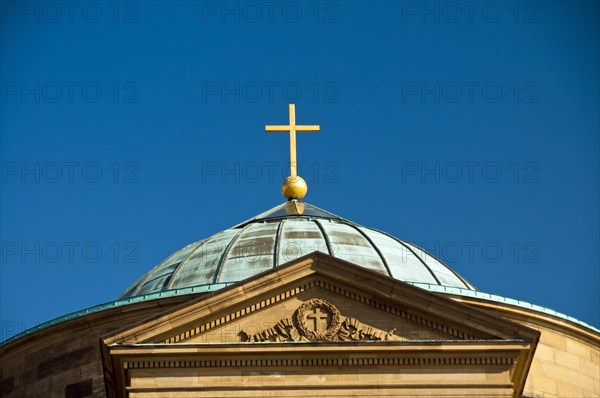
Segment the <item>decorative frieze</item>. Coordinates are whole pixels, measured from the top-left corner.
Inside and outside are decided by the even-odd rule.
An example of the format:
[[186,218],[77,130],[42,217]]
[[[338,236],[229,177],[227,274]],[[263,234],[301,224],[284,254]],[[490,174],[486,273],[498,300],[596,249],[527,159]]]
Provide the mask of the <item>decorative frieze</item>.
[[300,305],[290,318],[283,319],[272,327],[255,333],[243,329],[240,333],[241,341],[248,342],[273,342],[296,341],[366,341],[399,340],[398,336],[395,335],[396,329],[392,329],[388,331],[383,331],[364,325],[354,318],[346,318],[342,320],[340,312],[336,306],[323,299],[311,299]]
[[380,357],[366,357],[340,358],[290,358],[268,359],[255,358],[251,359],[194,360],[180,360],[162,361],[158,360],[142,361],[124,361],[124,369],[163,368],[179,368],[234,367],[301,367],[324,366],[448,366],[481,366],[512,365],[515,361],[513,357],[486,357],[482,356],[464,357],[432,356]]

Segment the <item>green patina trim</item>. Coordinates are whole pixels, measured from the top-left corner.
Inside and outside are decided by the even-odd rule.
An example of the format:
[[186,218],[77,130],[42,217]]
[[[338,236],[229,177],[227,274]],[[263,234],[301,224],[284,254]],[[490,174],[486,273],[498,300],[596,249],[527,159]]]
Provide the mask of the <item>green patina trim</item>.
[[233,284],[233,283],[225,283],[196,286],[188,288],[176,289],[147,294],[145,295],[131,297],[97,305],[89,308],[70,313],[35,326],[5,340],[0,343],[0,347],[10,342],[38,331],[57,324],[86,315],[99,312],[113,308],[119,307],[135,303],[163,298],[199,293],[212,292]]
[[[233,284],[235,282],[197,286],[188,288],[168,290],[141,296],[136,296],[102,304],[59,317],[31,328],[1,342],[0,347],[18,339],[54,325],[82,316],[103,311],[109,309],[144,301],[154,300],[164,298],[199,293],[212,292]],[[436,292],[475,298],[512,305],[532,310],[564,319],[594,331],[600,333],[599,329],[575,318],[548,308],[533,304],[523,301],[496,295],[468,289],[416,282],[405,282],[412,285],[432,292]]]
[[425,289],[432,292],[438,292],[468,297],[472,297],[516,306],[555,316],[559,318],[567,320],[595,331],[596,333],[600,333],[599,329],[591,325],[572,317],[549,308],[523,301],[483,292],[460,288],[416,282],[406,282],[412,285]]

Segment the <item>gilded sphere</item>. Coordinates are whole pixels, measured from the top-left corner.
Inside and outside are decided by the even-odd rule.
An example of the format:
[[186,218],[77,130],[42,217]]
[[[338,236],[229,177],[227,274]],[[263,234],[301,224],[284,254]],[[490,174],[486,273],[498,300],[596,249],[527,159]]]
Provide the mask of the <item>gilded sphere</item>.
[[301,177],[297,176],[288,176],[282,183],[281,189],[283,196],[289,200],[294,199],[302,199],[306,194],[308,189],[305,181]]

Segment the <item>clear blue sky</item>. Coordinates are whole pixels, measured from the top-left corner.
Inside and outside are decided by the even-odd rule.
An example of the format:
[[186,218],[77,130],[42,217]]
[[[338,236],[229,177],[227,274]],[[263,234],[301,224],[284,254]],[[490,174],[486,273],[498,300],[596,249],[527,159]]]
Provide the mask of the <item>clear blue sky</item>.
[[599,327],[599,2],[476,2],[472,7],[460,2],[283,2],[164,2],[78,2],[71,7],[59,2],[1,2],[1,243],[1,339],[61,315],[115,299],[128,285],[175,250],[227,228],[284,201],[278,190],[289,154],[286,134],[265,134],[263,125],[287,122],[287,102],[296,102],[298,123],[321,125],[321,133],[298,136],[299,164],[310,189],[305,201],[364,225],[380,229],[433,251],[482,291],[541,304]]

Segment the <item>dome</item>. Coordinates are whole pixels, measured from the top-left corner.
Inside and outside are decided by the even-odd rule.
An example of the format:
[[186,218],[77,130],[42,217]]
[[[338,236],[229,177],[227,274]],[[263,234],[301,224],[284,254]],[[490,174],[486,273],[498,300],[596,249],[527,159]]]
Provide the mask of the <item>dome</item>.
[[180,249],[143,276],[124,292],[120,298],[139,296],[171,290],[202,286],[206,287],[205,291],[213,290],[248,278],[313,252],[318,251],[406,282],[414,282],[476,290],[470,283],[429,253],[415,245],[378,230],[364,227],[304,202],[292,200],[233,227]]

